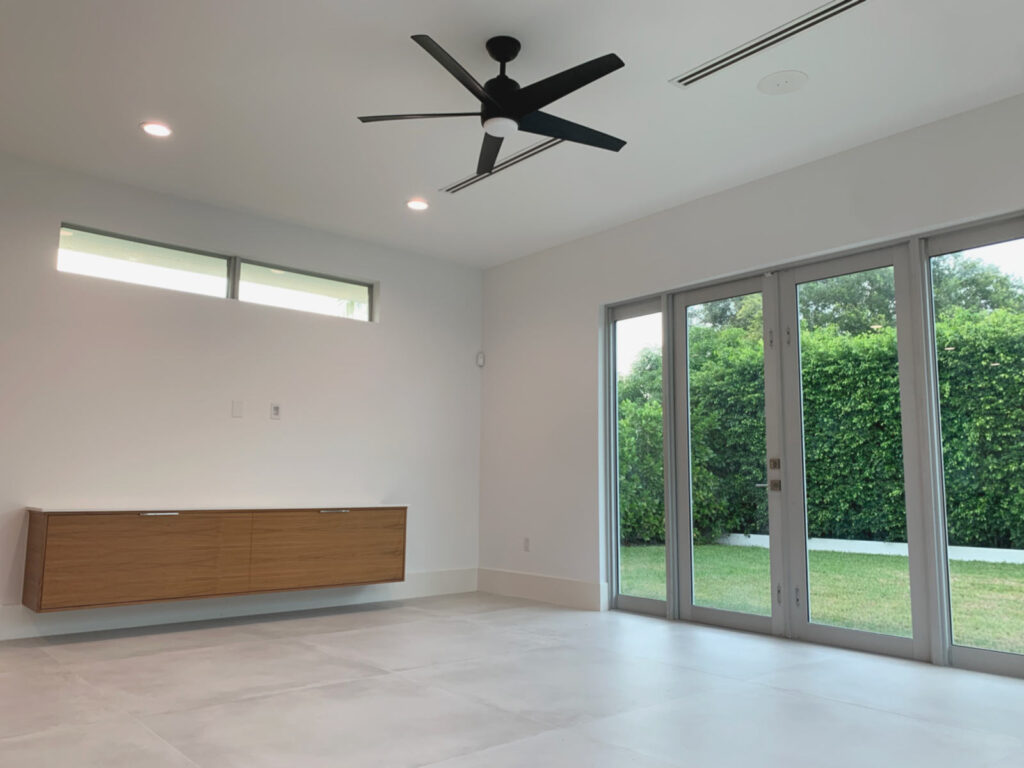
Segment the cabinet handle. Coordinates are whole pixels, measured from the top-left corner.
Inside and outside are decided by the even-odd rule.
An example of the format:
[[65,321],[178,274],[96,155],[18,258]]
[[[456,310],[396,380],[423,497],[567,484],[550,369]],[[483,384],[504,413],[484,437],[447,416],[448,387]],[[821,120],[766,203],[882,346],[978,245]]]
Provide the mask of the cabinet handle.
[[321,509],[320,512],[322,514],[336,514],[349,513],[351,509]]
[[169,512],[140,512],[139,515],[142,516],[152,516],[156,517],[167,516],[178,516],[180,512],[171,511]]

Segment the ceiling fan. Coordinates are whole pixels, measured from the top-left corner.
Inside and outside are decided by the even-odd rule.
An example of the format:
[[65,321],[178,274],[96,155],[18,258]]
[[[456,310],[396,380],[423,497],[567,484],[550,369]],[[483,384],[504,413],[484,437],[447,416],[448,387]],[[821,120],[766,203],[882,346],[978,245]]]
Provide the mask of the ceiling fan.
[[485,132],[477,166],[477,174],[487,174],[493,171],[503,139],[519,130],[543,136],[570,141],[618,152],[627,142],[604,133],[541,111],[544,107],[578,89],[624,66],[624,62],[615,54],[607,54],[521,88],[518,83],[505,74],[506,64],[515,59],[522,47],[518,40],[508,36],[491,37],[486,43],[487,52],[500,64],[500,74],[482,85],[432,38],[426,35],[413,35],[412,39],[423,48],[481,102],[480,111],[470,112],[359,116],[360,122],[475,116],[480,118]]

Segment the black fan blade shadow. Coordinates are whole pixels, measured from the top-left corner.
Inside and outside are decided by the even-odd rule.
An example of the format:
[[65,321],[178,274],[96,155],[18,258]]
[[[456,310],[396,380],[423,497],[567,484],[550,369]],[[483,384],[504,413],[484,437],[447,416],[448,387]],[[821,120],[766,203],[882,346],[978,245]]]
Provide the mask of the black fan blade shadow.
[[519,90],[514,97],[513,107],[516,114],[523,115],[538,110],[576,90],[624,66],[624,62],[616,54],[607,54],[536,82]]
[[480,101],[493,107],[500,108],[498,104],[483,88],[477,80],[437,43],[427,35],[413,35],[412,39],[422,47]]
[[435,118],[474,116],[479,117],[481,113],[477,112],[458,112],[454,113],[435,113],[413,114],[385,115],[359,116],[358,120],[364,123],[384,121],[405,120]]
[[519,130],[540,135],[566,140],[617,152],[627,143],[623,140],[573,122],[542,112],[534,112],[522,118],[519,122]]
[[485,133],[478,162],[477,171],[478,175],[490,173],[495,166],[500,148],[503,142],[502,138],[493,136]]

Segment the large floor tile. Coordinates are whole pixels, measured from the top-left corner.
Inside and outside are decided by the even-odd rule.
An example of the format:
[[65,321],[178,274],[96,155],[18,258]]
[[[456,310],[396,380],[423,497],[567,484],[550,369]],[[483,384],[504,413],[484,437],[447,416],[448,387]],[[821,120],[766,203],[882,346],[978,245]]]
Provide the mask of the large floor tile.
[[257,631],[264,636],[279,637],[295,637],[300,635],[329,633],[409,623],[430,618],[435,614],[398,603],[377,603],[278,615],[267,617],[257,625]]
[[342,766],[394,768],[420,766],[537,734],[539,725],[488,706],[427,686],[417,685],[389,676],[301,690],[201,709],[146,717],[146,724],[204,768],[336,768]]
[[689,669],[650,661],[619,657],[599,650],[575,648],[562,646],[494,659],[478,660],[407,672],[406,677],[477,699],[551,726],[560,726],[686,696],[697,696],[714,689],[733,690],[743,683]]
[[32,670],[0,674],[0,738],[37,732],[64,724],[79,724],[93,722],[121,715],[124,711],[109,697],[104,695],[70,671],[54,670]]
[[530,604],[509,606],[501,609],[466,615],[468,619],[491,627],[512,628],[567,640],[584,635],[590,630],[604,630],[611,625],[624,621],[644,620],[649,618],[618,612],[601,612],[570,609],[547,604],[532,603]]
[[541,605],[533,601],[518,598],[480,592],[469,592],[421,598],[405,601],[406,605],[440,615],[469,615],[520,607],[525,607]]
[[225,768],[434,765],[449,768],[582,765],[598,768],[689,766],[836,767],[1017,768],[1023,764],[1020,722],[1024,722],[1024,682],[867,654],[631,614],[576,611],[510,598],[471,593],[418,600],[197,624],[0,643],[0,767],[130,766]]
[[577,611],[542,607],[525,607],[491,613],[471,618],[476,622],[494,627],[507,627],[554,638],[569,645],[601,649],[615,654],[693,668],[738,679],[748,679],[794,665],[805,664],[810,660],[834,658],[847,652],[831,648],[800,643],[790,640],[667,620],[663,618],[616,612]]
[[82,726],[65,726],[30,735],[0,740],[0,765],[15,768],[194,768],[196,764],[139,723],[129,719],[125,719]]
[[46,652],[55,659],[63,663],[72,663],[125,658],[169,651],[206,647],[259,639],[264,636],[259,629],[261,623],[251,620],[239,621],[199,622],[53,636],[46,640]]
[[437,618],[418,622],[370,629],[307,636],[303,640],[328,652],[364,660],[373,665],[393,671],[425,667],[456,661],[500,656],[553,645],[558,641],[512,630],[501,631],[458,618]]
[[744,768],[755,765],[764,768],[862,768],[869,765],[890,768],[974,768],[1021,751],[1024,744],[1009,737],[956,728],[793,692],[750,685],[742,691],[717,691],[581,725],[580,731],[597,740],[642,752],[682,766],[714,765],[718,768]]
[[302,642],[262,641],[235,644],[89,663],[75,666],[76,672],[93,686],[109,695],[128,711],[149,713],[197,707],[215,703],[310,685],[342,681],[380,674],[381,670],[364,663],[328,654]]
[[532,768],[542,766],[546,768],[672,768],[673,764],[629,750],[605,743],[600,743],[573,731],[561,729],[460,757],[431,764],[428,768]]
[[0,674],[11,672],[20,672],[32,670],[51,669],[56,667],[56,662],[45,650],[45,642],[37,639],[28,639],[26,640],[13,640],[0,642]]
[[800,665],[759,677],[757,681],[771,686],[888,711],[901,713],[956,727],[973,728],[1015,736],[1024,733],[1024,680],[987,675],[876,655],[845,652],[839,659]]

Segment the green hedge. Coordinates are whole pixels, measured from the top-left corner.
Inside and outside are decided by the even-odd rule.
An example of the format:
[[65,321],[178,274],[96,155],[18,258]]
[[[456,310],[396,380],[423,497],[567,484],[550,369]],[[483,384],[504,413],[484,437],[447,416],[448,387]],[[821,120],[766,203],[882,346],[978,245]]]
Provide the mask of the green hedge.
[[[818,537],[906,542],[902,452],[895,330],[888,326],[871,333],[848,333],[830,324],[801,332],[809,534]],[[952,308],[936,324],[950,544],[1024,548],[1024,314],[1003,310],[971,312]],[[763,367],[760,334],[742,328],[694,326],[690,334],[690,387],[694,539],[709,542],[726,533],[762,533],[767,531],[766,493],[753,485],[765,479]],[[623,542],[664,542],[660,354],[648,349],[619,384],[620,523]]]
[[979,316],[958,309],[936,328],[949,536],[952,545],[1024,548],[1024,314],[998,310]]

